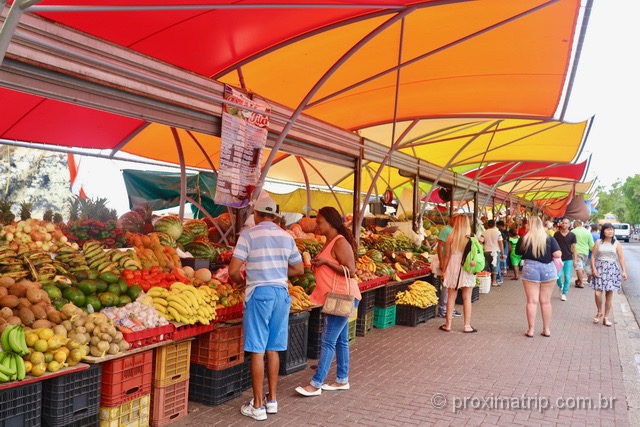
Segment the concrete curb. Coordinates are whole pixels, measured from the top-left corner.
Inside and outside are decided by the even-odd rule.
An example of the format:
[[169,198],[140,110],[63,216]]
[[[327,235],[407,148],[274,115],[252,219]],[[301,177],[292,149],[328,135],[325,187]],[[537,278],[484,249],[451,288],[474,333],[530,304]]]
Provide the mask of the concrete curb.
[[628,411],[629,425],[640,425],[640,328],[636,319],[630,308],[627,298],[623,293],[614,293],[613,307],[615,323],[615,329],[621,366],[623,373],[623,381],[626,394],[626,403]]

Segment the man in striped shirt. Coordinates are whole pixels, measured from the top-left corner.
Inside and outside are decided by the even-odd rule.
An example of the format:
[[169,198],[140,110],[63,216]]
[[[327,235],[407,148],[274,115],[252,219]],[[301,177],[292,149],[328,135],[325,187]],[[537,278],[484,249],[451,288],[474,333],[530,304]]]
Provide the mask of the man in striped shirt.
[[[245,300],[245,309],[243,318],[244,338],[244,350],[251,353],[250,369],[252,379],[253,399],[241,407],[241,413],[256,420],[267,420],[267,414],[277,414],[277,382],[279,371],[279,351],[286,351],[288,343],[288,321],[291,299],[288,293],[288,277],[302,275],[304,271],[301,254],[297,248],[294,239],[274,222],[277,218],[277,206],[272,199],[266,197],[257,200],[254,207],[255,226],[243,230],[240,234],[229,267],[229,276],[234,283],[246,283]],[[264,353],[267,357],[267,372],[269,392],[266,397],[262,394],[264,377]],[[241,268],[244,263],[246,270],[246,282],[242,277]]]

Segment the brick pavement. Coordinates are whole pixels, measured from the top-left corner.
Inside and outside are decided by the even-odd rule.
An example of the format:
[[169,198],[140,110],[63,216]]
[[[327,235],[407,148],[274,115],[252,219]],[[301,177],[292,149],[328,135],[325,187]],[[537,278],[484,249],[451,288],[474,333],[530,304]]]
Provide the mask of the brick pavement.
[[[453,331],[448,334],[437,329],[443,319],[432,319],[415,327],[396,326],[382,330],[375,329],[364,337],[357,337],[351,348],[351,391],[325,392],[319,397],[299,397],[293,388],[309,382],[316,360],[310,360],[308,369],[279,378],[279,412],[260,424],[271,425],[464,426],[488,425],[507,426],[569,426],[582,425],[631,426],[625,387],[634,387],[638,373],[633,363],[628,364],[624,382],[618,340],[634,334],[622,333],[618,325],[610,328],[593,324],[593,292],[589,289],[570,288],[567,302],[560,302],[557,287],[553,294],[552,338],[540,337],[541,321],[539,316],[534,339],[523,337],[526,329],[524,290],[519,282],[505,281],[504,285],[480,296],[480,300],[473,304],[472,324],[480,331],[476,334],[462,334],[462,318],[454,318]],[[258,423],[239,414],[240,405],[252,397],[248,389],[239,398],[215,407],[189,402],[189,415],[173,424],[188,427],[247,425]],[[613,409],[558,409],[555,399],[564,399],[567,405],[575,404],[575,400],[591,398],[594,405],[613,401]],[[624,317],[619,307],[627,298],[616,294],[614,319]],[[462,404],[465,398],[468,406],[454,411],[454,403]],[[335,378],[335,362],[327,380]],[[545,411],[540,405],[551,405]]]

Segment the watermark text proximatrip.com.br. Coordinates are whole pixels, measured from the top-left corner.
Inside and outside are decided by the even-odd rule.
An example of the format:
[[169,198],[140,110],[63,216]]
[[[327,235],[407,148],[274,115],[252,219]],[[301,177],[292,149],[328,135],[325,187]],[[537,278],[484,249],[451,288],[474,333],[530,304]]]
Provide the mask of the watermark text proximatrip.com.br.
[[532,396],[523,395],[515,396],[501,396],[492,394],[482,397],[471,397],[453,396],[449,397],[442,393],[435,393],[431,399],[432,406],[437,409],[446,409],[450,408],[452,412],[456,413],[467,410],[521,410],[536,411],[542,413],[549,409],[570,410],[614,410],[616,398],[599,394],[595,397],[566,397],[550,398],[545,396],[541,396],[536,393]]

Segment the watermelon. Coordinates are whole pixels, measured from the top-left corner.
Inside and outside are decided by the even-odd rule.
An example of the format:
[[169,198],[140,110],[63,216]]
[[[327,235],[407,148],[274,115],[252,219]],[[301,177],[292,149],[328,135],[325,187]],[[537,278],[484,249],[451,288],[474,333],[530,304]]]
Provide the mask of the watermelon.
[[218,255],[218,251],[212,244],[205,242],[195,242],[185,246],[185,250],[191,253],[195,258],[202,259],[207,259],[211,262],[217,261]]
[[158,232],[153,232],[149,234],[157,235],[160,243],[161,245],[170,247],[175,248],[177,247],[177,243],[175,239],[167,234],[166,233]]
[[187,228],[183,228],[182,232],[178,239],[177,238],[177,243],[179,243],[183,245],[187,245],[193,242],[196,236],[194,234],[191,230]]
[[202,220],[198,219],[193,219],[185,222],[183,228],[189,230],[194,235],[194,239],[199,236],[207,236],[209,227],[208,227],[206,222]]
[[178,216],[173,215],[170,215],[159,218],[155,223],[154,226],[154,231],[168,234],[168,235],[177,240],[181,236],[183,229],[183,225]]

